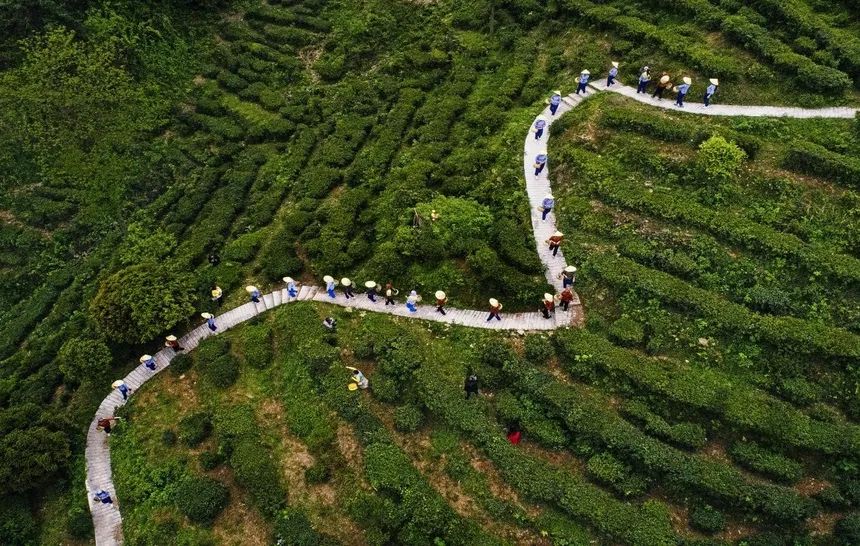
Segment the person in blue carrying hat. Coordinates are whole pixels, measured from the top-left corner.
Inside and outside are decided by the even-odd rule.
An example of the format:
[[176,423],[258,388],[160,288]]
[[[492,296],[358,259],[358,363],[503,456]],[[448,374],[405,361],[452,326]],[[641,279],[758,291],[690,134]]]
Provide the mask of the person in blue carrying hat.
[[675,103],[679,108],[684,106],[683,102],[688,92],[692,82],[691,77],[685,76],[682,80],[683,83],[676,88],[677,94]]
[[155,371],[157,367],[156,361],[155,361],[154,357],[148,354],[146,354],[140,357],[139,362],[149,369]]
[[546,164],[548,158],[547,154],[541,153],[536,156],[534,165],[535,171],[535,176],[540,175]]
[[209,330],[213,332],[217,330],[217,326],[215,321],[215,317],[211,313],[205,312],[200,314],[202,318],[206,319]]
[[260,301],[261,293],[257,287],[252,285],[246,286],[246,291],[249,295],[252,302],[255,303],[259,303]]
[[540,140],[544,133],[544,130],[547,124],[546,119],[543,115],[537,117],[534,127],[535,137],[536,140]]
[[710,101],[712,97],[715,93],[719,84],[718,78],[711,78],[709,81],[709,85],[706,89],[703,100],[705,108],[710,105]]
[[117,380],[112,383],[112,387],[119,391],[124,401],[127,400],[132,390],[125,384],[123,380]]
[[407,298],[406,306],[409,312],[413,313],[417,312],[417,303],[421,301],[421,297],[416,293],[418,291],[412,290]]
[[609,71],[607,79],[607,83],[606,86],[609,87],[613,85],[617,76],[618,72],[619,62],[612,62],[612,67]]
[[554,116],[561,102],[562,98],[559,90],[555,90],[549,100],[548,99],[549,104],[550,114]]
[[286,283],[287,287],[288,297],[291,298],[296,298],[298,294],[297,284],[295,280],[288,276],[281,279]]
[[333,277],[329,275],[324,275],[323,279],[326,284],[326,291],[329,297],[333,299],[336,297],[335,291],[336,283]]
[[578,80],[578,84],[576,92],[577,96],[582,92],[587,95],[587,84],[589,80],[590,76],[590,72],[586,69],[581,72]]

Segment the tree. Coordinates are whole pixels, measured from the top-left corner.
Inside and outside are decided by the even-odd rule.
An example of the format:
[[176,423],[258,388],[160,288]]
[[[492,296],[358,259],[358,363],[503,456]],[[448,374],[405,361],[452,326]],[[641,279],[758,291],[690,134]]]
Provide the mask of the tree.
[[66,380],[72,383],[81,383],[86,380],[100,378],[110,370],[112,359],[112,355],[106,344],[102,340],[74,338],[65,342],[59,352],[57,358],[59,367]]
[[133,265],[121,270],[103,281],[89,311],[104,333],[112,339],[123,342],[138,343],[147,341],[186,318],[194,311],[192,295],[193,280],[189,274],[180,272],[168,264]]
[[696,166],[700,175],[708,185],[716,187],[730,181],[737,175],[741,168],[746,155],[734,142],[730,142],[720,136],[716,135],[711,137],[700,145],[696,159]]
[[68,438],[61,432],[52,431],[40,426],[20,430],[13,430],[0,439],[0,494],[11,493],[18,493],[38,488],[53,481],[59,472],[65,469],[70,457]]

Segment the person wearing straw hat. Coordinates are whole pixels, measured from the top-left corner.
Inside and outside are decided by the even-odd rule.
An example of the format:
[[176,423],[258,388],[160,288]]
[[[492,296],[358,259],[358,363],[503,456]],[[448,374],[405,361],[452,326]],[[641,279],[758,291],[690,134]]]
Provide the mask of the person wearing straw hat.
[[554,199],[553,194],[547,193],[544,198],[541,204],[542,216],[542,220],[546,220],[547,215],[550,213],[554,205]]
[[541,153],[536,156],[534,165],[535,171],[535,176],[539,176],[546,164],[548,158],[546,153]]
[[545,293],[542,302],[541,311],[545,319],[551,318],[551,314],[555,311],[555,305],[554,296],[549,293]]
[[127,386],[122,380],[117,380],[112,383],[112,388],[117,389],[120,393],[124,401],[128,399],[128,397],[133,390]]
[[377,285],[374,281],[370,280],[365,282],[365,286],[367,289],[366,295],[371,302],[376,303],[377,301],[376,297],[378,292],[377,291]]
[[502,311],[503,306],[498,300],[494,298],[490,298],[489,301],[490,308],[489,311],[489,315],[486,320],[488,322],[494,317],[499,321],[501,320],[500,313],[501,309]]
[[654,93],[652,94],[652,98],[656,97],[658,100],[662,100],[663,94],[667,89],[671,89],[673,87],[670,75],[664,71],[661,75],[657,85],[655,87]]
[[552,253],[554,257],[557,256],[557,253],[563,240],[563,233],[559,231],[555,231],[546,241],[549,245],[549,249]]
[[211,300],[215,303],[217,307],[221,307],[223,300],[223,290],[217,285],[213,285],[211,292]]
[[103,504],[113,504],[113,500],[108,492],[102,489],[98,489],[94,495],[93,500],[100,502]]
[[252,302],[255,303],[259,303],[260,301],[261,294],[258,288],[252,285],[246,286],[246,291],[249,295]]
[[155,361],[154,357],[148,354],[145,354],[139,358],[139,362],[149,369],[155,371],[157,367],[156,361]]
[[618,73],[619,62],[613,60],[612,64],[612,68],[610,69],[608,74],[606,87],[613,85]]
[[562,99],[560,90],[555,90],[549,100],[548,99],[550,112],[554,117]]
[[682,78],[682,84],[676,88],[677,94],[675,103],[679,108],[684,106],[683,102],[688,92],[692,82],[691,78],[687,76]]
[[288,276],[282,278],[282,280],[286,283],[287,287],[288,297],[291,298],[296,298],[298,294],[297,284],[295,280]]
[[336,330],[336,320],[332,317],[328,316],[330,317],[326,317],[323,321],[323,326],[328,330],[331,332],[335,332]]
[[355,297],[353,292],[352,281],[348,278],[345,277],[341,279],[341,284],[343,287],[344,294],[347,300],[351,298]]
[[535,139],[539,141],[543,134],[547,123],[546,119],[543,115],[539,115],[534,125]]
[[206,319],[209,330],[213,332],[217,331],[217,326],[215,321],[215,317],[210,313],[201,313],[202,318]]
[[479,384],[478,377],[474,373],[470,373],[466,378],[464,382],[465,399],[467,400],[473,395],[479,398]]
[[648,66],[644,66],[640,73],[638,80],[637,90],[637,94],[646,92],[646,88],[651,79]]
[[710,99],[715,93],[719,84],[718,78],[710,78],[709,81],[709,85],[706,89],[703,100],[705,108],[710,105]]
[[333,277],[329,275],[324,275],[323,280],[326,284],[326,291],[329,297],[335,300],[336,296],[335,290],[336,283]]
[[[363,389],[367,389],[369,386],[369,381],[359,369],[353,367],[347,366],[346,368],[352,371],[351,379],[357,386],[357,388]],[[355,388],[351,388],[350,390],[355,390]]]
[[563,289],[574,284],[576,277],[577,267],[569,265],[563,269],[562,273],[559,274],[557,278],[562,279],[563,285]]
[[573,294],[569,287],[565,287],[559,295],[558,298],[562,308],[564,312],[568,311],[569,306],[573,299]]
[[446,315],[444,308],[448,301],[448,299],[444,291],[439,290],[435,292],[436,304],[436,311],[442,314],[443,316]]
[[384,293],[385,297],[385,306],[392,305],[397,305],[393,298],[399,292],[395,289],[390,281],[386,284]]
[[412,313],[417,312],[417,304],[421,299],[416,290],[411,290],[406,302],[407,309]]
[[184,347],[181,347],[176,336],[171,334],[171,335],[166,336],[165,341],[165,346],[174,350],[175,352],[184,351]]
[[587,84],[589,80],[590,76],[590,72],[586,69],[581,72],[578,80],[578,84],[576,92],[577,96],[582,92],[587,95]]
[[105,432],[109,436],[111,432],[113,426],[115,422],[122,419],[119,417],[109,416],[97,420],[97,429]]

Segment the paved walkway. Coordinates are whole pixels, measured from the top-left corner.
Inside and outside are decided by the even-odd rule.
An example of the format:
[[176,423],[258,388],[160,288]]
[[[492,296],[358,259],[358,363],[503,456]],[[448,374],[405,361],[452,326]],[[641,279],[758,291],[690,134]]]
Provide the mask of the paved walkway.
[[[545,319],[538,313],[502,313],[503,320],[486,321],[487,311],[450,309],[444,317],[429,305],[420,306],[415,314],[406,309],[402,293],[397,306],[385,306],[383,297],[373,304],[363,293],[348,302],[341,292],[333,300],[319,287],[302,286],[296,298],[290,301],[285,290],[265,294],[260,304],[248,303],[216,316],[217,332],[211,333],[205,323],[190,331],[179,340],[182,347],[191,352],[205,337],[220,333],[277,306],[295,301],[310,300],[375,312],[472,327],[506,330],[550,330],[578,323],[582,318],[582,309],[577,296],[569,313],[558,311],[553,319]],[[115,389],[102,401],[88,431],[85,455],[87,468],[86,486],[95,529],[95,539],[98,546],[122,545],[123,540],[119,498],[112,480],[109,445],[105,434],[96,430],[96,423],[99,418],[113,415],[116,409],[126,403]],[[551,116],[548,107],[541,113],[549,120],[542,139],[538,142],[530,128],[524,144],[524,172],[531,211],[531,219],[538,253],[546,269],[546,280],[558,290],[562,288],[558,276],[566,264],[562,251],[553,257],[544,241],[555,231],[555,215],[551,212],[544,222],[538,209],[545,194],[550,192],[549,163],[540,176],[534,176],[533,162],[536,155],[545,152],[552,122],[581,102],[582,98],[574,94],[564,97],[555,116]],[[613,85],[612,91],[658,107],[708,115],[785,116],[798,118],[829,117],[834,118],[853,117],[855,110],[846,108],[830,108],[818,110],[776,107],[715,105],[707,108],[691,103],[683,110],[675,107],[670,99],[659,102],[646,95],[636,95],[634,88]],[[134,392],[151,378],[165,369],[175,355],[173,350],[165,348],[154,355],[158,366],[154,373],[141,364],[123,379]],[[103,505],[92,500],[97,489],[106,489],[114,500],[114,505]],[[606,89],[604,80],[592,85],[592,92]]]

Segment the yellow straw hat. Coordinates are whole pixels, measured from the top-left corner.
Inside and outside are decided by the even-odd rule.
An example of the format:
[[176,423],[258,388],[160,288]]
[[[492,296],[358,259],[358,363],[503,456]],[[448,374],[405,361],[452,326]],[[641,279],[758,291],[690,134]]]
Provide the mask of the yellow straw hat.
[[682,81],[686,84],[689,85],[691,85],[692,81],[690,77],[683,77]]
[[553,295],[549,293],[545,293],[544,296],[544,300],[547,301],[553,301]]
[[287,276],[282,278],[283,282],[287,283],[287,284],[295,282],[291,277]]
[[498,300],[494,298],[490,298],[489,300],[489,304],[493,307],[495,307],[499,306],[499,302]]
[[559,231],[555,231],[553,235],[555,237],[562,237],[563,235],[563,233]]
[[349,383],[347,388],[351,391],[355,391],[359,388],[357,384],[355,383]]
[[365,287],[369,289],[375,288],[376,287],[376,283],[374,281],[370,280],[365,282]]
[[554,89],[553,94],[557,95],[561,95],[561,91],[559,90],[555,90]]
[[335,282],[333,277],[329,275],[325,275],[323,278],[323,281],[327,283]]
[[152,356],[148,354],[145,354],[139,358],[139,362],[143,363],[152,359]]
[[213,316],[211,313],[205,312],[203,313],[201,313],[201,317],[207,319],[213,318]]
[[246,292],[251,293],[255,291],[258,291],[257,287],[252,285],[249,285],[245,287],[246,291]]
[[352,282],[351,280],[345,277],[341,279],[341,284],[344,286],[351,286]]
[[117,388],[122,385],[124,384],[123,380],[115,380],[112,384],[112,388]]
[[167,341],[177,341],[177,337],[174,335],[169,335],[165,337]]
[[590,75],[590,72],[586,69],[581,72],[582,75]]
[[444,291],[443,291],[440,290],[435,292],[435,296],[437,300],[444,300],[446,297],[446,295]]
[[715,85],[719,85],[719,82],[717,78],[712,78],[708,81],[712,84]]
[[660,79],[660,83],[665,84],[669,82],[670,80],[670,76],[668,75],[663,75]]
[[211,296],[216,298],[221,296],[223,292],[220,288],[216,288],[211,291]]
[[611,63],[613,67],[618,68],[619,66],[619,62],[615,61],[614,61]]
[[576,272],[577,270],[577,268],[576,267],[572,265],[569,265],[565,267],[564,271],[569,272]]

